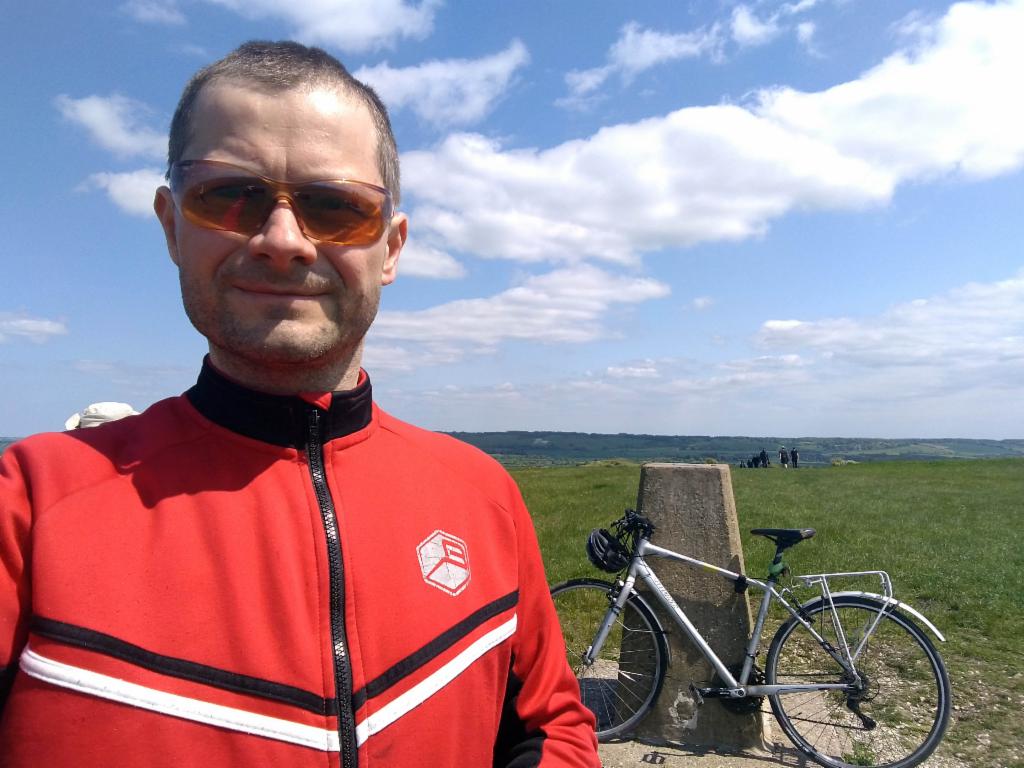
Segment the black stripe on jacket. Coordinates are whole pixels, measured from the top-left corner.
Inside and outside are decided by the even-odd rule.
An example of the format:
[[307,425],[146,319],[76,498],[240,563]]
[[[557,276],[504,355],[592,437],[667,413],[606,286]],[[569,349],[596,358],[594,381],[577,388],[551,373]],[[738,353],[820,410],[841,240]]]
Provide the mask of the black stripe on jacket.
[[153,652],[104,633],[54,620],[36,616],[32,619],[31,630],[39,635],[135,664],[140,667],[169,676],[286,704],[320,715],[337,715],[336,701],[296,687]]
[[414,652],[392,666],[353,695],[353,708],[358,709],[369,699],[376,697],[426,664],[454,645],[488,620],[518,604],[518,591],[514,591],[483,606]]

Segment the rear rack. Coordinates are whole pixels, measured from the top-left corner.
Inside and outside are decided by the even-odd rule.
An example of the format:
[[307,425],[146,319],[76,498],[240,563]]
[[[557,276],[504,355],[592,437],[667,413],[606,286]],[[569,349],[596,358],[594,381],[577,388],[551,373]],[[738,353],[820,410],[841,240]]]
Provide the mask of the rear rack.
[[[878,625],[887,609],[891,609],[897,604],[893,596],[893,590],[889,575],[883,571],[861,571],[800,575],[793,578],[809,587],[816,586],[820,589],[822,598],[829,608],[834,618],[841,651],[852,669],[861,652]],[[857,648],[850,648],[849,644],[837,615],[831,587],[829,581],[833,579],[852,579],[877,576],[882,586],[882,607],[862,636],[857,639]]]
[[794,579],[801,582],[807,587],[820,586],[823,596],[830,600],[832,590],[829,583],[830,579],[850,579],[877,576],[881,582],[882,595],[887,601],[893,599],[893,589],[889,575],[884,571],[861,571],[857,572],[843,572],[800,575],[794,576]]

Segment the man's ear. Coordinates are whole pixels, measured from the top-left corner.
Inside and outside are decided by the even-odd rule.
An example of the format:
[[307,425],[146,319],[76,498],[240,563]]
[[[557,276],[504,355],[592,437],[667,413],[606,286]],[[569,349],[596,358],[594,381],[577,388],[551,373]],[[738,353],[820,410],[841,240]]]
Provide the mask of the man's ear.
[[169,188],[161,185],[156,192],[153,205],[157,217],[163,229],[170,258],[177,266],[179,262],[175,225],[176,219],[176,209]]
[[394,281],[397,275],[397,269],[400,253],[407,239],[408,223],[407,216],[403,213],[396,213],[392,218],[386,244],[388,251],[382,266],[381,285],[389,285]]

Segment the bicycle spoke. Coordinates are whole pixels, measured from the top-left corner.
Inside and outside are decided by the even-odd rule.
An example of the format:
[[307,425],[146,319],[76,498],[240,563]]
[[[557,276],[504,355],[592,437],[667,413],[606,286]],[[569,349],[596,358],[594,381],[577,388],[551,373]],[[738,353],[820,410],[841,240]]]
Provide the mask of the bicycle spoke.
[[917,628],[903,617],[886,614],[876,623],[878,612],[874,605],[853,599],[836,601],[836,615],[822,605],[812,612],[816,629],[826,641],[841,649],[844,636],[851,650],[861,647],[855,663],[859,682],[824,651],[810,634],[794,623],[783,626],[769,651],[769,679],[776,684],[818,681],[848,685],[848,691],[830,690],[808,693],[780,694],[770,698],[772,708],[784,729],[799,747],[826,766],[870,765],[909,768],[924,759],[940,740],[949,712],[948,680],[932,645]]
[[595,714],[599,739],[607,739],[623,734],[639,721],[651,707],[662,684],[666,654],[662,634],[654,628],[656,622],[633,597],[612,624],[603,646],[590,665],[583,664],[583,659],[610,604],[608,595],[613,589],[613,585],[593,580],[580,580],[553,588],[552,593],[568,649],[567,657],[580,685],[582,701]]

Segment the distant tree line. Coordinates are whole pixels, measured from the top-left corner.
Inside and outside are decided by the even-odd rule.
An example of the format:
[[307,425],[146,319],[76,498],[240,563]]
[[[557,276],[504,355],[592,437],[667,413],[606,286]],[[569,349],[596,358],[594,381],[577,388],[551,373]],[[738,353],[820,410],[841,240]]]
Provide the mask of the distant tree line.
[[509,464],[529,465],[558,464],[613,459],[636,461],[704,462],[710,459],[735,466],[763,450],[776,457],[780,445],[798,449],[801,465],[831,465],[835,459],[853,461],[918,460],[1024,457],[1024,440],[978,440],[964,439],[906,440],[891,439],[716,436],[678,436],[531,431],[508,431],[504,432],[449,432],[453,436],[471,444]]
[[[736,466],[763,450],[776,457],[780,445],[798,449],[802,466],[821,466],[851,461],[921,460],[1024,457],[1024,440],[990,440],[954,439],[913,440],[854,438],[819,438],[720,436],[678,436],[532,431],[508,431],[504,432],[449,432],[452,436],[469,443],[511,465],[546,465],[617,459],[639,462],[654,461],[701,463],[711,460]],[[17,438],[0,437],[0,453]]]

